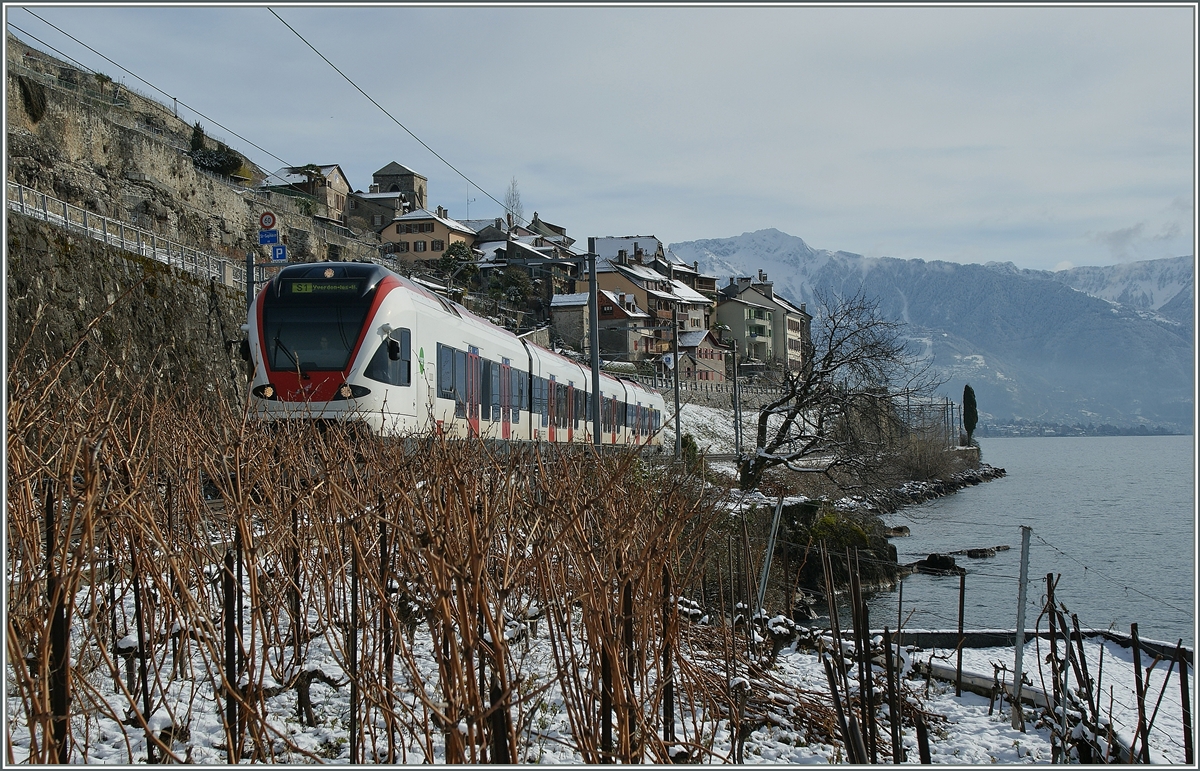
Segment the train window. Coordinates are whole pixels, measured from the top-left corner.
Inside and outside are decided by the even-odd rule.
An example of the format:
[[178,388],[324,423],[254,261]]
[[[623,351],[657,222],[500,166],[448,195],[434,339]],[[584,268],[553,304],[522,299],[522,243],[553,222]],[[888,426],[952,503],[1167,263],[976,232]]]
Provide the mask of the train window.
[[[382,341],[364,372],[365,377],[384,383],[400,386],[407,386],[411,384],[411,333],[407,328],[392,331],[389,338]],[[395,343],[398,348],[398,357],[393,360],[388,348],[390,343]]]
[[540,389],[540,403],[541,427],[549,427],[550,409],[550,381],[544,378],[538,377],[537,384]]
[[466,400],[468,373],[466,352],[454,349],[454,397],[456,402],[455,411],[456,417],[466,417]]
[[491,418],[493,422],[498,422],[501,418],[501,386],[500,382],[501,368],[498,364],[492,364],[490,381],[491,385],[491,396],[492,414]]
[[492,398],[492,387],[493,383],[492,372],[494,366],[492,362],[488,360],[481,360],[482,369],[480,407],[482,420],[491,420]]
[[438,397],[452,399],[454,395],[455,379],[454,374],[454,349],[439,343],[437,347],[438,357]]
[[519,422],[519,413],[523,406],[522,394],[524,381],[523,373],[512,367],[509,374],[510,378],[510,403],[511,421],[515,424]]
[[366,317],[367,307],[355,297],[350,302],[325,300],[326,304],[310,304],[297,301],[287,304],[271,304],[264,308],[264,321],[269,367],[275,371],[318,371],[343,370],[347,365]]

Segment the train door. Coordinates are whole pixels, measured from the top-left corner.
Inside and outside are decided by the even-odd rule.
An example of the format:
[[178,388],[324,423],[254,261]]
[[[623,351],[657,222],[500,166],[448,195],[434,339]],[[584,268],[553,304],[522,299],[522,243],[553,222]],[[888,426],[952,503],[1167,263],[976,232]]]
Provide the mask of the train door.
[[468,380],[467,385],[467,415],[470,437],[478,437],[480,433],[481,370],[482,366],[478,348],[474,346],[469,346],[467,361]]
[[549,416],[548,425],[548,439],[551,443],[557,441],[557,436],[556,425],[558,418],[557,392],[558,386],[553,375],[550,375],[547,385],[547,399]]
[[567,419],[566,423],[567,431],[567,442],[572,442],[573,438],[575,423],[575,389],[573,383],[569,383],[567,387],[566,401],[567,413]]
[[504,357],[500,366],[500,377],[499,381],[502,431],[502,438],[508,441],[511,437],[511,408],[513,400],[511,370],[510,360]]

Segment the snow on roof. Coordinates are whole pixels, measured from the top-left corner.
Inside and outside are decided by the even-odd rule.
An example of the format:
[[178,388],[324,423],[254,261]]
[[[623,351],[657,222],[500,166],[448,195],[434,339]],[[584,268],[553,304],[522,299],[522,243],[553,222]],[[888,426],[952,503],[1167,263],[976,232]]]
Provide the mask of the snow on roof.
[[482,252],[483,256],[481,262],[494,262],[498,260],[497,252],[506,247],[507,241],[488,241],[490,242],[476,243],[472,248],[477,251]]
[[420,221],[432,219],[439,222],[448,228],[473,235],[475,231],[458,221],[445,217],[441,217],[436,214],[424,209],[418,209],[408,213],[394,218],[393,222],[398,222]]
[[745,300],[738,297],[728,299],[720,305],[728,303],[735,303],[755,308],[771,311],[775,310],[774,308]]
[[583,293],[561,294],[557,294],[552,297],[551,304],[551,308],[586,306],[589,300],[589,294],[585,292]]
[[697,292],[684,283],[676,279],[672,283],[673,291],[676,296],[683,300],[692,304],[696,304],[707,305],[711,304],[711,300],[707,297]]
[[635,235],[620,237],[595,237],[595,247],[597,256],[616,259],[619,250],[624,249],[631,257],[634,253],[634,242],[647,254],[654,255],[662,244],[654,235],[639,236]]
[[[638,307],[634,295],[627,293],[624,293],[629,306],[622,309],[631,316],[638,317],[649,317],[649,314]],[[601,298],[604,298],[616,305],[620,306],[621,304],[619,297],[619,293],[608,290],[599,290],[598,293]]]
[[411,174],[424,177],[418,173],[394,161],[388,164],[384,167],[376,171],[373,176],[385,176]]
[[709,336],[709,330],[701,330],[697,331],[688,331],[679,333],[679,344],[681,348],[695,348],[703,341],[705,337]]
[[362,199],[374,200],[383,199],[396,199],[401,197],[405,194],[395,191],[390,192],[380,192],[368,193],[356,192],[352,194],[355,197]]

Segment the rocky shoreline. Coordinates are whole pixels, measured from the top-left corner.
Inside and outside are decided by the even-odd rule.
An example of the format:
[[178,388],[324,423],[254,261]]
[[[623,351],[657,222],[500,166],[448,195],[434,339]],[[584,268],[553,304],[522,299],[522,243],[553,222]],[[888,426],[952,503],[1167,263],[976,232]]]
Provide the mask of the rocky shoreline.
[[920,503],[954,493],[966,487],[1006,476],[1006,470],[986,464],[956,472],[945,480],[911,481],[896,487],[863,495],[846,497],[836,502],[836,507],[843,510],[880,515],[893,513],[903,507]]

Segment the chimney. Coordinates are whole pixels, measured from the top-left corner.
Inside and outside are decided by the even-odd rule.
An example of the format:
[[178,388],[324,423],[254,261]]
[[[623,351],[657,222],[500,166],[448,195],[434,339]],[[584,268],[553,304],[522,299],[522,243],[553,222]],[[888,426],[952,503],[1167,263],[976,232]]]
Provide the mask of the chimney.
[[698,271],[698,261],[694,261],[693,264],[693,268],[697,273]]
[[626,294],[622,291],[619,295],[619,303],[620,307],[624,310],[628,310],[626,303]]
[[746,288],[751,286],[752,280],[750,277],[738,277],[738,285],[739,289]]
[[368,193],[379,193],[379,187],[378,183],[370,183]]
[[765,282],[766,280],[766,276],[763,271],[760,269],[758,271],[758,278],[759,282]]
[[628,255],[627,250],[621,248],[618,252],[618,263],[622,265],[628,265]]
[[502,218],[497,217],[494,221],[494,227],[500,230],[503,226]]

